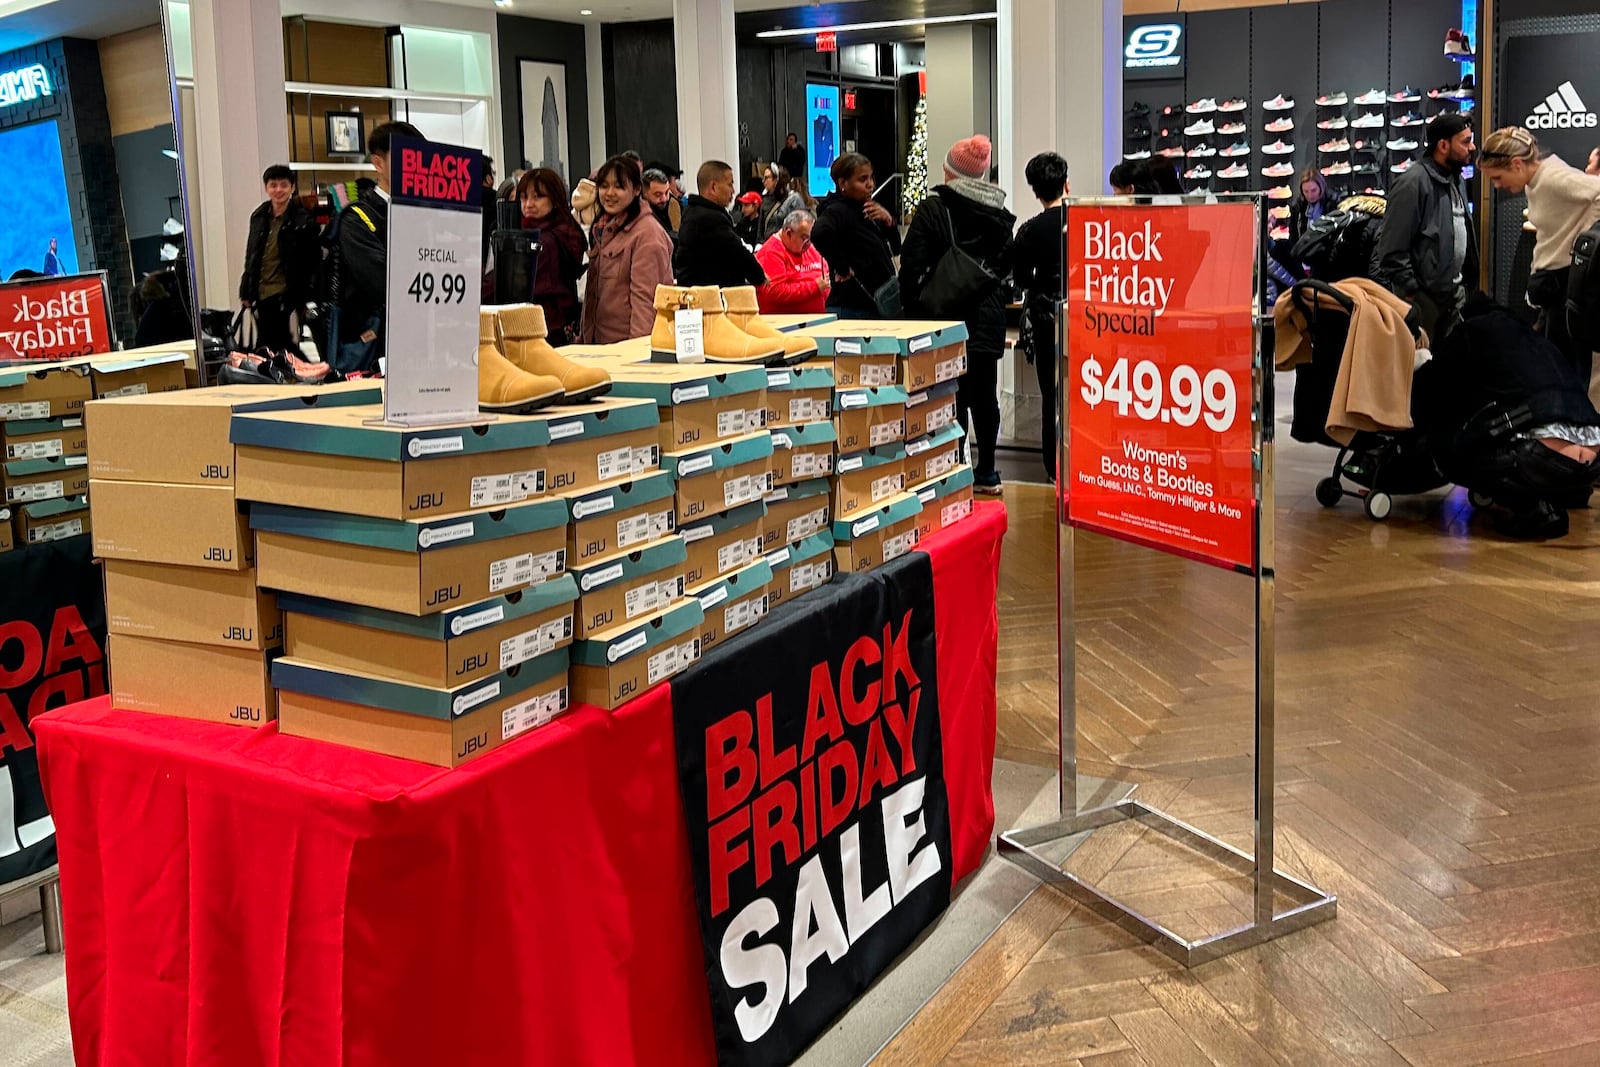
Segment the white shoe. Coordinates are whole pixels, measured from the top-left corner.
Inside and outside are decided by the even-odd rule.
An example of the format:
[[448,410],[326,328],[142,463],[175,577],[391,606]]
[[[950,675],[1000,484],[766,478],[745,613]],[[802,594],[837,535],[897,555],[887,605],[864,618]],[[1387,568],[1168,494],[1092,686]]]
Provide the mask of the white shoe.
[[1382,89],[1373,89],[1368,92],[1356,98],[1355,103],[1359,105],[1380,105],[1386,103],[1386,95]]
[[1382,113],[1375,112],[1362,115],[1355,119],[1350,121],[1350,127],[1359,129],[1366,128],[1381,128],[1386,125],[1385,117]]
[[1202,180],[1212,178],[1213,172],[1202,164],[1184,172],[1183,177],[1190,180]]
[[1242,163],[1235,163],[1218,172],[1219,177],[1227,179],[1234,179],[1248,177],[1250,172],[1248,167]]
[[1321,96],[1316,99],[1317,106],[1330,107],[1344,106],[1348,104],[1348,93],[1341,91],[1334,94]]
[[1392,151],[1402,152],[1413,151],[1419,147],[1419,143],[1413,140],[1403,138],[1387,141],[1386,148]]
[[1185,109],[1186,113],[1196,115],[1213,113],[1218,110],[1216,100],[1207,98],[1188,104]]
[[1328,154],[1335,154],[1350,151],[1350,142],[1345,138],[1341,137],[1318,145],[1320,152]]
[[1213,122],[1207,119],[1203,119],[1191,124],[1185,128],[1184,133],[1188,136],[1202,136],[1211,134],[1215,132],[1215,127]]
[[1269,100],[1263,102],[1263,109],[1271,111],[1278,111],[1291,110],[1295,105],[1294,100],[1285,98],[1281,93]]
[[1218,105],[1218,111],[1225,113],[1230,113],[1241,112],[1247,110],[1248,106],[1247,102],[1242,98],[1233,98],[1223,102]]
[[1188,150],[1186,154],[1189,158],[1202,158],[1217,156],[1217,150],[1212,146],[1208,144],[1202,144]]
[[1318,129],[1331,131],[1347,129],[1350,124],[1348,119],[1342,116],[1332,119],[1324,120],[1318,123]]
[[1291,155],[1295,150],[1293,145],[1284,142],[1280,139],[1271,144],[1264,146],[1262,152],[1268,155]]
[[1244,122],[1232,121],[1224,124],[1218,128],[1217,133],[1227,136],[1232,136],[1242,134],[1247,132],[1247,126]]
[[1351,173],[1353,167],[1347,162],[1337,162],[1321,169],[1321,173],[1326,176],[1334,176],[1345,175]]
[[1250,153],[1250,145],[1246,142],[1236,142],[1219,151],[1219,155],[1226,157],[1233,157],[1248,156]]
[[1414,164],[1414,160],[1406,160],[1390,167],[1390,171],[1395,174],[1402,174],[1409,170]]
[[1145,160],[1151,158],[1151,153],[1148,149],[1135,152],[1126,153],[1123,158],[1130,161],[1137,160]]
[[1284,177],[1294,174],[1294,169],[1293,165],[1287,162],[1279,162],[1265,167],[1261,171],[1262,175],[1266,177]]
[[1279,133],[1291,131],[1294,127],[1294,119],[1284,116],[1269,122],[1265,124],[1264,128],[1266,132],[1273,133]]
[[1294,194],[1288,185],[1274,187],[1267,190],[1265,195],[1270,200],[1291,200]]

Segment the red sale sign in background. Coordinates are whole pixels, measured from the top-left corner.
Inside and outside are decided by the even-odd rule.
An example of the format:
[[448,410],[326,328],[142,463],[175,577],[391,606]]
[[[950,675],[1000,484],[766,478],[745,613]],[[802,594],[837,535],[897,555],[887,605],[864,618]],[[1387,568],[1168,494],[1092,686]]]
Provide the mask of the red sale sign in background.
[[107,311],[105,274],[97,272],[85,274],[45,277],[0,283],[0,351],[6,359],[57,360],[111,352],[113,345]]
[[1189,205],[1071,205],[1067,213],[1067,363],[1064,376],[1070,447],[1064,490],[1072,525],[1151,545],[1231,569],[1256,570],[1252,416],[1257,215],[1252,203]]

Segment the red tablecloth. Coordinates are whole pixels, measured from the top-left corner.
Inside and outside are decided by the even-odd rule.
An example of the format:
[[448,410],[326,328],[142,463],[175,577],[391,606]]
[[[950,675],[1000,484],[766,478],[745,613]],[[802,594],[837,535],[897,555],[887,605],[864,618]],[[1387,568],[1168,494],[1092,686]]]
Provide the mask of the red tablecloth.
[[[273,723],[256,731],[113,710],[104,698],[56,710],[35,723],[46,790],[58,830],[71,1021],[78,1064],[199,1065],[546,1065],[705,1064],[713,1061],[709,1010],[673,741],[669,688],[661,685],[613,714],[581,706],[527,738],[453,771],[278,734]],[[959,693],[984,671],[986,699],[941,708],[955,879],[981,863],[993,830],[995,595],[1005,508],[984,503],[970,520],[927,540],[940,609],[961,612],[960,647],[939,650],[940,690]]]

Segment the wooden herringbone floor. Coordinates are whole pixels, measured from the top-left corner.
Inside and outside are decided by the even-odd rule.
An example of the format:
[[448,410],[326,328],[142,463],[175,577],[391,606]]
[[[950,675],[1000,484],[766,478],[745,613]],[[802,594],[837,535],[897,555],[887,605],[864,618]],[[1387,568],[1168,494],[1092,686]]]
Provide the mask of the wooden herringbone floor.
[[[1336,921],[1187,972],[1049,889],[1037,891],[875,1061],[877,1065],[967,1065],[1409,1064],[1452,1066],[1481,1063],[1600,1064],[1600,517],[1574,511],[1571,536],[1547,545],[1499,540],[1458,492],[1398,501],[1389,524],[1372,525],[1351,501],[1328,513],[1310,497],[1332,454],[1286,442],[1280,447],[1278,653],[1280,864],[1341,898]],[[1247,580],[1088,536],[1079,544],[1079,688],[1082,773],[1137,781],[1143,798],[1242,847],[1249,848],[1251,607]],[[1017,485],[1006,492],[1012,515],[1001,586],[1000,756],[1049,766],[1056,762],[1054,541],[1048,489]],[[1118,828],[1099,832],[1069,865],[1187,935],[1221,930],[1245,919],[1246,886],[1162,839]]]

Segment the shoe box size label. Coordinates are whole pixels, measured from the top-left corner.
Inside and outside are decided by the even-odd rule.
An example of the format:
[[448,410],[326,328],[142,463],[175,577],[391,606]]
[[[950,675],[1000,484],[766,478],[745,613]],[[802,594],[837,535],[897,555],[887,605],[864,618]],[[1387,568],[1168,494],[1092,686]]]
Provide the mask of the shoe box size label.
[[803,423],[827,421],[831,416],[831,405],[829,400],[809,397],[790,398],[788,418],[791,423]]
[[955,379],[966,373],[967,369],[967,356],[964,351],[951,359],[935,364],[934,379],[936,384]]
[[828,509],[825,505],[804,515],[788,520],[785,533],[786,544],[796,543],[823,530],[828,525]]
[[973,508],[973,500],[965,499],[947,504],[941,509],[941,528],[952,525],[970,516]]
[[670,506],[667,510],[654,513],[646,513],[618,520],[617,526],[616,543],[618,548],[626,548],[636,544],[655,540],[672,532],[675,524],[675,512]]
[[629,591],[625,595],[625,608],[626,618],[630,620],[642,614],[648,614],[662,609],[683,596],[684,577],[680,575],[649,583]]
[[904,488],[904,473],[900,472],[883,476],[874,480],[871,486],[871,499],[874,503],[893,495]]
[[566,550],[563,548],[540,554],[526,553],[492,562],[489,569],[489,589],[494,592],[540,583],[564,571]]
[[540,626],[501,641],[499,652],[500,669],[504,670],[554,650],[559,643],[573,637],[573,617],[570,613],[560,618],[550,621]]
[[950,449],[945,452],[930,457],[926,463],[924,480],[929,480],[941,477],[958,466],[959,457],[959,449]]
[[768,605],[767,595],[755,596],[729,606],[724,611],[723,634],[730,634],[748,627],[766,616]]
[[643,473],[655,469],[659,462],[658,446],[646,446],[638,448],[623,447],[599,453],[597,457],[597,476],[602,482]]
[[773,475],[771,470],[757,474],[741,476],[724,482],[724,510],[729,508],[762,499],[772,489]]
[[5,452],[7,460],[53,458],[63,456],[63,441],[60,437],[47,440],[15,443],[7,446]]
[[81,519],[76,518],[69,520],[38,527],[30,528],[28,536],[28,543],[33,544],[66,539],[83,533],[83,523]]
[[869,447],[876,447],[896,441],[902,440],[904,436],[904,419],[891,422],[872,425],[869,432]]
[[569,692],[565,685],[556,691],[528,699],[502,711],[502,740],[507,740],[526,731],[546,724],[569,708]]
[[791,471],[794,478],[802,479],[832,474],[833,465],[833,454],[831,450],[824,452],[804,452],[796,453],[791,456]]
[[745,434],[766,428],[766,407],[754,409],[736,409],[719,412],[717,416],[717,438],[723,438]]
[[521,502],[545,493],[545,470],[540,469],[472,478],[469,505],[474,508],[500,506]]
[[662,649],[647,659],[647,685],[653,686],[660,681],[681,671],[699,658],[701,645],[700,638],[697,636],[689,640]]
[[917,532],[914,528],[901,534],[885,539],[883,543],[882,561],[887,563],[904,555],[913,549],[917,543]]
[[724,573],[742,566],[760,556],[761,540],[759,536],[725,545],[718,550],[718,573]]
[[50,401],[38,401],[27,403],[14,403],[0,404],[0,419],[11,420],[31,420],[42,419],[50,417]]
[[861,366],[860,373],[860,385],[864,387],[877,387],[891,385],[896,381],[898,369],[898,361],[887,363],[866,363]]
[[825,584],[832,576],[832,562],[829,558],[815,561],[796,564],[790,570],[790,592],[796,594],[807,591]]
[[55,499],[64,496],[64,482],[59,480],[6,487],[6,502],[25,502]]

